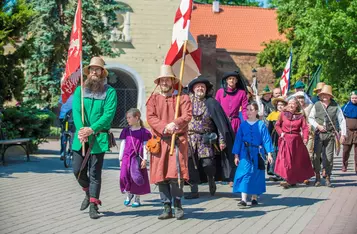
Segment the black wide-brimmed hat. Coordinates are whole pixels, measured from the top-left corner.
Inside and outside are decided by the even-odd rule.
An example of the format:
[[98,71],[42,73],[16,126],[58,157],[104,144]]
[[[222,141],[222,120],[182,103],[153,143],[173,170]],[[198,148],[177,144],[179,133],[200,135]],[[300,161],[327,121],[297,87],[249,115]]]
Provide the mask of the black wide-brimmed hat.
[[195,84],[202,83],[204,83],[206,86],[206,93],[209,93],[210,91],[213,87],[212,83],[206,78],[202,75],[194,79],[189,83],[188,88],[189,92],[193,92],[193,88]]

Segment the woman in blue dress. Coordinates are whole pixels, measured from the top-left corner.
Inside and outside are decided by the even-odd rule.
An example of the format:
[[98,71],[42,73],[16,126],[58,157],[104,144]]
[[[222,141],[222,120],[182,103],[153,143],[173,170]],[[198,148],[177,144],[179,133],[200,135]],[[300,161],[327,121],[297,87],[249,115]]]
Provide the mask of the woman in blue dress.
[[238,205],[239,207],[244,208],[247,206],[247,202],[248,194],[252,195],[251,202],[252,206],[258,205],[257,196],[265,192],[266,192],[265,175],[265,154],[269,154],[267,159],[270,164],[273,162],[272,154],[273,150],[272,142],[268,130],[263,122],[257,119],[258,113],[258,104],[254,102],[247,105],[247,113],[248,117],[247,121],[243,122],[238,130],[232,152],[235,154],[235,163],[238,167],[235,175],[233,189],[233,193],[241,193],[242,198]]

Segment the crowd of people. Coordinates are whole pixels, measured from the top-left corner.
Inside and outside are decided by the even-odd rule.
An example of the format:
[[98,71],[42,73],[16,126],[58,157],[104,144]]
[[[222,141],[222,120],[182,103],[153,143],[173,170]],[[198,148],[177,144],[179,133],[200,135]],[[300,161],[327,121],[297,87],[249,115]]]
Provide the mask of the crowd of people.
[[[343,172],[347,171],[349,155],[353,147],[355,154],[355,169],[357,174],[357,91],[352,91],[349,102],[341,108],[334,99],[331,86],[320,82],[315,89],[316,96],[310,98],[304,91],[305,86],[300,80],[294,85],[295,92],[283,97],[279,88],[271,89],[267,86],[259,96],[247,85],[239,72],[232,72],[224,74],[221,87],[214,95],[213,84],[203,76],[193,79],[183,93],[179,93],[174,87],[181,84],[169,65],[161,65],[160,74],[154,81],[156,88],[148,99],[146,117],[150,130],[145,128],[138,109],[127,110],[126,117],[129,126],[122,130],[120,137],[120,157],[121,162],[120,181],[120,190],[127,195],[124,201],[124,206],[141,207],[140,196],[150,193],[150,184],[157,184],[164,210],[157,218],[162,219],[175,218],[179,220],[185,218],[181,199],[195,199],[200,197],[198,185],[203,182],[208,182],[210,194],[215,196],[216,188],[216,181],[227,181],[232,188],[233,193],[241,193],[241,200],[237,205],[242,208],[248,207],[248,196],[251,196],[250,205],[257,206],[259,196],[266,191],[266,171],[270,180],[279,181],[282,188],[287,189],[300,183],[311,184],[310,179],[315,177],[314,186],[322,185],[321,173],[325,179],[324,184],[330,187],[334,156],[339,152],[340,144],[343,144]],[[84,123],[81,117],[81,87],[77,88],[73,96],[73,118],[76,129],[73,145],[74,154],[73,163],[73,172],[86,195],[79,210],[89,209],[89,216],[93,219],[99,218],[98,207],[100,203],[101,177],[104,155],[109,149],[113,137],[108,132],[116,111],[117,99],[115,90],[106,83],[105,79],[108,73],[101,58],[94,57],[84,71],[87,78],[83,87],[84,107]],[[190,186],[190,192],[184,196],[183,186]],[[148,160],[150,169],[148,174],[147,167]],[[176,101],[180,104],[176,110]]]

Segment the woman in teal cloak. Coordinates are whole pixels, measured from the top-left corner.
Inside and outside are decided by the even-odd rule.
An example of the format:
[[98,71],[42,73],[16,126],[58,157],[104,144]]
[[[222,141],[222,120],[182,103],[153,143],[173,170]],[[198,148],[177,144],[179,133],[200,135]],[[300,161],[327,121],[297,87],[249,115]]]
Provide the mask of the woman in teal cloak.
[[247,200],[248,194],[252,195],[251,206],[258,205],[257,196],[265,192],[266,192],[265,175],[265,154],[269,154],[267,159],[270,165],[273,161],[272,155],[273,149],[271,138],[265,124],[257,118],[258,114],[258,104],[254,102],[247,105],[247,110],[248,120],[242,123],[236,135],[235,141],[232,152],[235,154],[235,163],[238,167],[235,175],[233,189],[233,193],[241,193],[242,199],[238,204],[239,207],[244,208],[247,206]]

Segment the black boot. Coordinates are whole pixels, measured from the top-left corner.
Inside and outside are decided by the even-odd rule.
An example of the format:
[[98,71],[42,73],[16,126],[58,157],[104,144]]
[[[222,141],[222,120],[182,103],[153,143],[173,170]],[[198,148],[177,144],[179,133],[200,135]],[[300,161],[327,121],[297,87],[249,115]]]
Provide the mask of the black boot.
[[174,200],[175,216],[177,220],[180,220],[184,218],[184,212],[182,208],[181,201],[181,199],[174,199]]
[[86,195],[81,205],[80,210],[82,211],[88,208],[89,204],[90,204],[89,197],[89,192],[86,192]]
[[158,219],[163,220],[168,219],[173,217],[172,213],[171,204],[172,203],[165,203],[164,206],[164,210],[162,214],[158,217]]
[[97,205],[94,203],[90,203],[89,214],[90,218],[93,219],[97,219],[99,218],[99,214]]
[[216,191],[216,187],[215,180],[213,176],[207,176],[208,180],[210,194],[213,196],[214,196]]

